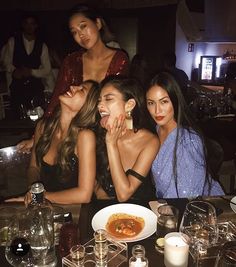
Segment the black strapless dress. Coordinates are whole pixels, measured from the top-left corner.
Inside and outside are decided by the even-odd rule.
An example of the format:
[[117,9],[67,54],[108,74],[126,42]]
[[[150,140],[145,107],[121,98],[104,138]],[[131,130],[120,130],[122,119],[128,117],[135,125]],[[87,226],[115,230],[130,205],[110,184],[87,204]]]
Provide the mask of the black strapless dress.
[[[155,187],[152,181],[151,175],[149,173],[147,177],[142,177],[141,175],[138,177],[134,175],[137,179],[139,179],[142,183],[137,190],[132,196],[130,199],[137,200],[151,200],[156,198],[155,195]],[[114,186],[112,180],[111,176],[110,178],[105,181],[100,182],[100,184],[103,189],[107,194],[110,197],[116,199],[116,194]],[[129,172],[133,170],[127,170],[126,173],[126,175],[131,174],[133,174]]]
[[44,184],[45,188],[46,191],[53,192],[59,191],[75,187],[79,186],[78,185],[78,159],[76,155],[72,155],[70,161],[70,172],[69,172],[65,175],[63,175],[60,167],[59,164],[51,165],[48,164],[42,160],[40,173],[41,180]]

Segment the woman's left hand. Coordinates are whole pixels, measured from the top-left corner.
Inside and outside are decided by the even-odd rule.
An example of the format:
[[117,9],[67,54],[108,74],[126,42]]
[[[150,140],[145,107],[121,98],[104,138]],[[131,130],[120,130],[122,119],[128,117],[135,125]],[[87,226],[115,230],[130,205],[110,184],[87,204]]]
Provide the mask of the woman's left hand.
[[24,196],[19,196],[21,197],[15,197],[3,200],[5,201],[3,202],[24,202]]
[[25,195],[26,196],[22,196],[10,198],[5,200],[4,202],[24,202],[26,207],[28,206],[28,205],[31,201],[32,200],[31,193],[29,190]]
[[106,143],[109,144],[107,143],[113,144],[117,144],[118,139],[124,134],[126,130],[125,119],[125,117],[121,115],[119,117],[115,119],[112,126],[108,126],[106,136]]

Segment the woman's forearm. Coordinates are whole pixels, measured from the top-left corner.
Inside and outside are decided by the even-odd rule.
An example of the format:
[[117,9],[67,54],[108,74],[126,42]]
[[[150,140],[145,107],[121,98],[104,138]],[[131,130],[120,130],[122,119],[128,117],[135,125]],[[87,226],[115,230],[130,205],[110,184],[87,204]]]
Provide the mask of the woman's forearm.
[[122,165],[120,156],[119,151],[117,145],[113,144],[107,144],[107,151],[108,155],[109,167],[111,174],[112,179],[115,189],[117,195],[117,199],[120,201],[124,201],[128,199],[133,193],[134,191]]
[[91,200],[92,196],[92,192],[89,192],[85,190],[82,190],[78,188],[73,188],[65,190],[56,192],[46,192],[45,195],[47,199],[53,203],[64,204],[74,204],[89,203]]

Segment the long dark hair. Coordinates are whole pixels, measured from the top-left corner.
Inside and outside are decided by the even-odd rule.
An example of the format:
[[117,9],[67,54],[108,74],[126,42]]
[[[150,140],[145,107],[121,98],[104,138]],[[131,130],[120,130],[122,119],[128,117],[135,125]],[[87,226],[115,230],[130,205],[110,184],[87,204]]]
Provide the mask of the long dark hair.
[[[137,102],[132,112],[133,123],[135,132],[144,127],[145,124],[144,119],[144,112],[145,100],[143,90],[137,80],[119,76],[109,76],[103,80],[100,85],[100,93],[102,88],[108,85],[110,85],[117,89],[122,95],[125,102],[132,98]],[[109,166],[107,154],[105,138],[106,130],[99,126],[98,125],[97,134],[97,178],[98,182],[104,186],[106,186],[111,179],[109,170]]]
[[[64,178],[68,172],[70,172],[70,159],[74,152],[75,147],[78,134],[78,131],[85,128],[94,130],[96,126],[97,120],[97,110],[98,90],[98,83],[92,80],[87,80],[82,83],[89,83],[92,85],[90,89],[85,102],[81,109],[72,120],[68,129],[67,134],[65,138],[61,143],[58,152],[57,163],[60,167],[61,172]],[[60,119],[61,109],[59,104],[52,116],[48,118],[44,118],[42,122],[43,128],[43,132],[36,145],[35,154],[36,152],[36,162],[39,167],[41,167],[41,163],[44,157],[47,153],[49,149],[51,142],[56,130],[58,129],[60,123]]]
[[[208,193],[210,192],[211,182],[211,178],[209,174],[210,172],[207,160],[207,150],[204,137],[201,131],[195,122],[191,113],[185,101],[180,88],[177,82],[171,74],[167,72],[160,72],[151,80],[149,88],[157,85],[164,89],[168,94],[173,106],[174,112],[174,118],[177,124],[177,130],[173,158],[173,172],[174,176],[177,195],[179,197],[178,189],[177,172],[177,153],[178,143],[180,133],[180,129],[183,128],[187,130],[189,134],[194,133],[198,135],[202,142],[203,148],[203,159],[205,166],[206,171],[205,172],[205,181],[202,194],[206,186],[208,186]],[[196,146],[193,153],[200,153]]]

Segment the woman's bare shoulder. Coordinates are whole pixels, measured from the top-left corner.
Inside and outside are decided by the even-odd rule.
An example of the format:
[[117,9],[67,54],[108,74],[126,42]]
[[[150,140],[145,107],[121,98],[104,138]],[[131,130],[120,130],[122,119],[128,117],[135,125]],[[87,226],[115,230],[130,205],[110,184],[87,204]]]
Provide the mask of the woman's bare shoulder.
[[90,129],[80,129],[78,133],[78,138],[80,139],[91,138],[95,138],[95,134],[94,131],[93,131]]
[[145,139],[145,141],[149,140],[153,140],[154,143],[155,139],[157,141],[159,141],[157,134],[153,133],[150,131],[146,129],[141,129],[137,132],[140,132],[140,136],[144,139]]
[[155,148],[160,146],[160,144],[159,139],[157,135],[153,133],[148,130],[144,129],[140,129],[136,134],[137,134],[137,141],[136,146],[137,144],[140,148],[143,147],[143,148],[148,146],[149,147],[155,147]]

